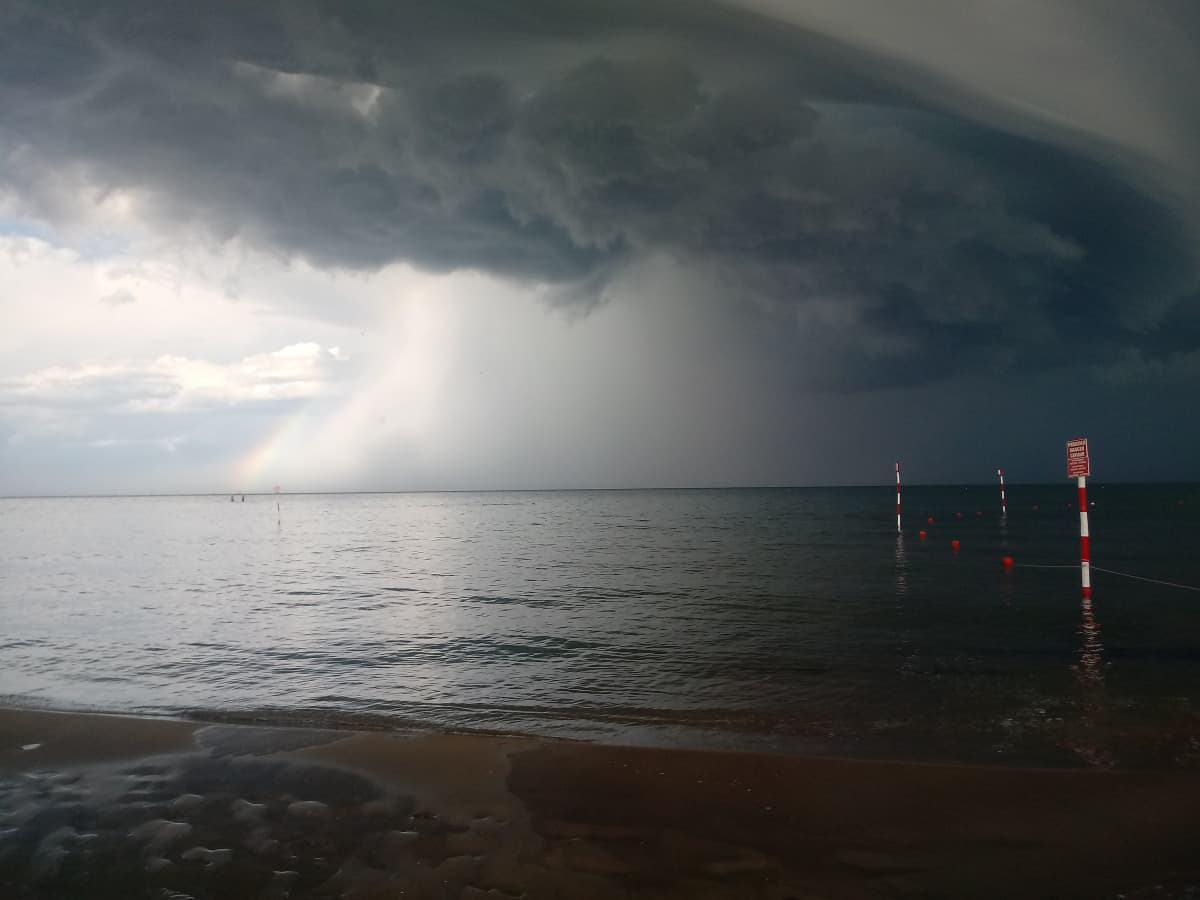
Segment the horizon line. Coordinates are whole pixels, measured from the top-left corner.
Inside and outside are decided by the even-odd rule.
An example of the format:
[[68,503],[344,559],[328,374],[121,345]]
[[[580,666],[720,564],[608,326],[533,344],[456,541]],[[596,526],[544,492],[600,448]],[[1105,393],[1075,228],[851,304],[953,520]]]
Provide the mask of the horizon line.
[[[266,491],[172,491],[154,492],[62,493],[0,494],[0,500],[47,499],[119,499],[193,497],[238,497],[372,495],[524,493],[595,493],[612,492],[778,490],[806,490],[895,487],[893,481],[874,483],[836,484],[691,485],[659,486],[599,487],[377,489]],[[1192,480],[1126,480],[1122,481],[1092,481],[1094,486],[1107,485],[1121,486],[1132,485],[1194,485],[1200,482]],[[995,487],[995,482],[914,482],[904,482],[904,487]],[[1048,487],[1059,484],[1059,480],[1049,481],[1007,481],[1008,486]],[[1064,477],[1061,481],[1066,488],[1074,489],[1074,480]]]

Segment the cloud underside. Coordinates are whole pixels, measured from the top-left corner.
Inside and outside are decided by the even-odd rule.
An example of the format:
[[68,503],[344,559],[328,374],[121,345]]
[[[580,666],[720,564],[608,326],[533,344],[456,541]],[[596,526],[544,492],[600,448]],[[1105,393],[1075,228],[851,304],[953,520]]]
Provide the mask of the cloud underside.
[[242,242],[329,268],[372,270],[400,260],[434,272],[470,269],[553,288],[563,302],[595,303],[618,278],[648,258],[669,258],[780,327],[771,340],[819,385],[864,387],[935,380],[966,372],[1029,371],[1074,362],[1071,349],[1085,340],[1094,354],[1137,360],[1139,371],[1157,371],[1200,347],[1196,270],[1187,231],[1173,210],[1140,192],[1132,175],[1051,141],[1002,132],[954,112],[929,79],[815,34],[699,3],[496,3],[474,0],[449,4],[266,4],[256,10],[134,3],[4,5],[0,10],[0,190],[21,213],[61,223],[80,221],[115,204],[159,234]]

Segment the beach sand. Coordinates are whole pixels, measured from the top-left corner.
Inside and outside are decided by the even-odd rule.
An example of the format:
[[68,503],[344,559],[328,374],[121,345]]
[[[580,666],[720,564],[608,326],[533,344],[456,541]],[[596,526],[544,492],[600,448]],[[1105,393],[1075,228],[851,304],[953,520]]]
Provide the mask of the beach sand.
[[0,898],[458,898],[503,900],[547,898],[904,898],[1198,897],[1200,881],[1200,772],[1042,771],[621,747],[489,735],[361,733],[0,709]]

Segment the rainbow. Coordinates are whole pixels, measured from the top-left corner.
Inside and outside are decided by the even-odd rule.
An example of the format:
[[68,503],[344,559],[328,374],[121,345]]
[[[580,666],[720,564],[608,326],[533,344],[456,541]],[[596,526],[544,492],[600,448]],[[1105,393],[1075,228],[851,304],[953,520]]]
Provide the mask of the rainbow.
[[243,490],[270,490],[280,474],[281,461],[287,453],[296,451],[302,444],[301,437],[305,430],[307,409],[300,409],[288,416],[271,431],[234,465],[235,482]]

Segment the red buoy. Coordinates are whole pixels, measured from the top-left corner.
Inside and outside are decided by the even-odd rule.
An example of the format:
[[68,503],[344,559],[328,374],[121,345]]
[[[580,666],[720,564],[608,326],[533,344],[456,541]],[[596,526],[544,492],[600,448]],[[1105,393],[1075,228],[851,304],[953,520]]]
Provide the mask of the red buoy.
[[932,525],[934,522],[934,518],[930,516],[927,520],[928,524]]
[[1036,504],[1034,504],[1032,508],[1033,508],[1034,511],[1037,511],[1039,508],[1040,507]]
[[958,512],[956,512],[956,517],[960,519],[962,518],[962,512],[960,511]]
[[1006,556],[1002,558],[1002,563],[1005,569],[1011,570],[1014,566],[1014,559],[1010,556]]
[[977,517],[982,517],[983,515],[982,511],[977,511]]
[[954,539],[951,543],[952,548],[956,553],[960,548],[960,542],[958,539]]
[[926,531],[922,530],[919,533],[919,537],[921,540],[925,540],[927,536],[927,535]]

